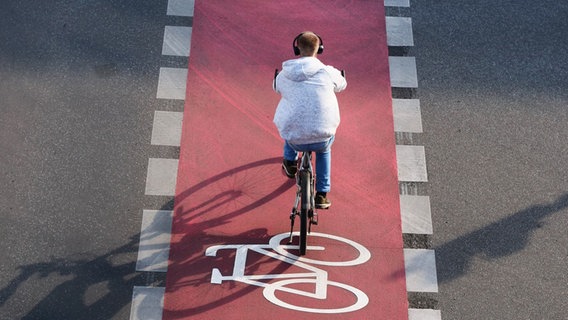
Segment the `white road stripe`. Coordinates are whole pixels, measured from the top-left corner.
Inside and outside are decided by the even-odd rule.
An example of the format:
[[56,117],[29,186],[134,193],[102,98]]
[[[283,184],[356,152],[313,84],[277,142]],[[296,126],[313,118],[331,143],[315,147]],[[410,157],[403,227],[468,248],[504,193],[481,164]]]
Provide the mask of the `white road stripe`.
[[169,0],[168,2],[167,11],[167,15],[176,16],[193,16],[194,14],[194,8],[195,0]]
[[140,243],[138,253],[138,258],[136,266],[136,271],[167,272],[171,233],[173,212],[165,210],[143,210],[143,216],[140,237]]
[[414,234],[432,234],[433,230],[431,216],[430,198],[427,196],[422,196],[400,195],[400,200],[402,224],[402,229],[403,233]]
[[392,87],[409,88],[418,88],[417,72],[416,67],[416,62],[414,57],[407,57],[389,56],[390,78]]
[[395,132],[402,132],[421,133],[423,132],[421,116],[420,105],[420,101],[417,99],[393,99],[393,104],[394,124]]
[[188,57],[190,53],[190,44],[192,31],[192,27],[172,26],[165,26],[162,53],[162,55],[183,56]]
[[440,310],[426,309],[409,309],[408,316],[408,320],[441,320],[441,314]]
[[152,131],[151,142],[152,145],[180,146],[182,125],[183,112],[155,111]]
[[159,75],[157,93],[157,99],[170,99],[185,100],[186,90],[187,75],[188,71],[186,68],[167,68],[161,67]]
[[135,286],[133,290],[133,296],[131,305],[130,320],[161,320],[162,318],[163,304],[165,288],[161,287],[149,287]]
[[385,6],[396,7],[410,7],[410,0],[384,0],[384,4]]
[[407,291],[412,292],[438,292],[437,275],[436,271],[435,256],[434,250],[422,249],[404,249],[404,253]]
[[148,168],[145,193],[146,195],[169,196],[175,196],[175,188],[177,177],[177,171],[179,160],[173,159],[150,158],[148,164]]
[[387,16],[386,19],[387,45],[390,46],[414,46],[412,28],[412,23],[411,18],[403,17],[393,17]]
[[398,180],[405,182],[428,182],[424,147],[422,146],[400,145],[396,145],[396,153],[398,169]]

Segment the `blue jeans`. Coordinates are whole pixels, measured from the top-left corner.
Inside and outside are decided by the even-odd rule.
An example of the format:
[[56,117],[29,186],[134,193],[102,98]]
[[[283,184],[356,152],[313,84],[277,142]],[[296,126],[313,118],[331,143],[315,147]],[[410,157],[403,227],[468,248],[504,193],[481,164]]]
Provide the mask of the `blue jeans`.
[[291,144],[290,142],[286,141],[284,145],[284,159],[291,161],[296,161],[298,157],[298,151],[312,151],[316,153],[316,159],[315,163],[316,171],[316,192],[329,192],[331,184],[331,147],[335,137],[333,136],[326,141],[317,143],[307,144]]

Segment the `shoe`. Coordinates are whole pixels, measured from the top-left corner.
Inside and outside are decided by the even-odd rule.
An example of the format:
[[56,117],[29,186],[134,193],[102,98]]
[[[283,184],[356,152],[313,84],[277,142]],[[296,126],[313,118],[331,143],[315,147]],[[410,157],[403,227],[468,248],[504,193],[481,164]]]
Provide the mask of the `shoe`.
[[295,177],[297,170],[297,164],[295,161],[291,161],[284,159],[283,162],[282,167],[287,177],[291,179],[295,178]]
[[317,191],[315,198],[315,207],[318,209],[328,209],[331,205],[331,203],[328,198],[327,200],[326,193],[318,192]]

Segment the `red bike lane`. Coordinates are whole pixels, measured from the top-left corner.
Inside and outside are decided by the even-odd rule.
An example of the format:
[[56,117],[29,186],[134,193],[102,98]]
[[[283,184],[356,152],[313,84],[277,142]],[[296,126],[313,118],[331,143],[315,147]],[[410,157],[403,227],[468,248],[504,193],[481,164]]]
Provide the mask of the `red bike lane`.
[[[232,319],[298,318],[305,319],[408,319],[397,173],[383,1],[285,1],[280,2],[197,0],[195,6],[180,154],[163,318]],[[301,261],[293,259],[294,250],[278,251],[268,243],[276,236],[290,231],[289,216],[295,194],[295,184],[281,173],[282,142],[271,120],[280,96],[271,90],[274,68],[280,68],[282,61],[293,58],[292,41],[297,34],[310,29],[322,37],[326,49],[320,58],[324,63],[346,70],[348,88],[338,95],[341,111],[341,124],[333,147],[331,209],[318,211],[320,224],[313,227],[307,243],[313,247]]]

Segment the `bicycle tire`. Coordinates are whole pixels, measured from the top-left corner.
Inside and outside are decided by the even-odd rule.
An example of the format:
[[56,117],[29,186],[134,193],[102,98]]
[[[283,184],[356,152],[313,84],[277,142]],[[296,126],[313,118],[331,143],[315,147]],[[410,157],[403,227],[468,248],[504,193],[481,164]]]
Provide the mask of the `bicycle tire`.
[[309,171],[301,170],[300,173],[300,186],[301,190],[300,213],[300,228],[299,251],[300,255],[305,255],[307,246],[307,236],[309,219],[308,215],[311,205],[311,190],[310,179],[311,177]]

